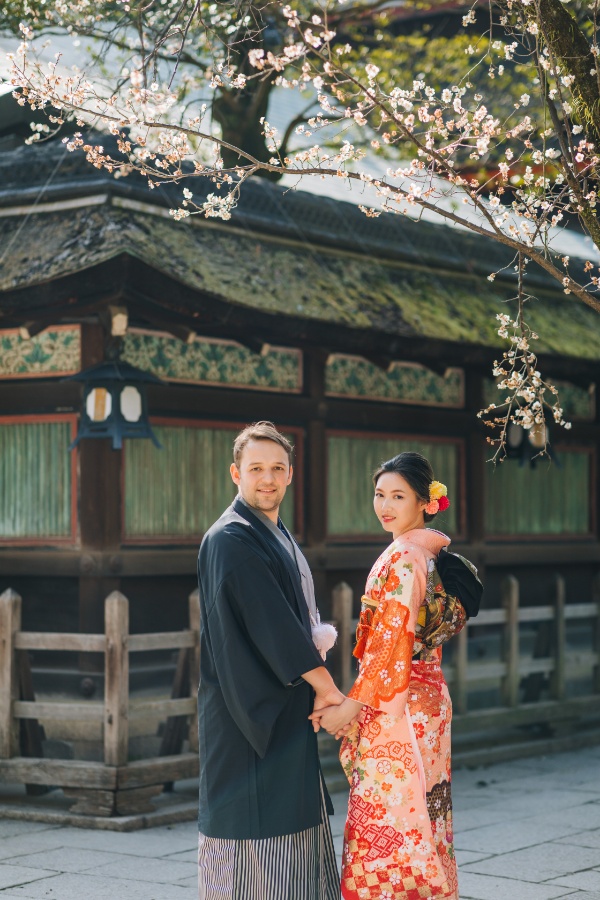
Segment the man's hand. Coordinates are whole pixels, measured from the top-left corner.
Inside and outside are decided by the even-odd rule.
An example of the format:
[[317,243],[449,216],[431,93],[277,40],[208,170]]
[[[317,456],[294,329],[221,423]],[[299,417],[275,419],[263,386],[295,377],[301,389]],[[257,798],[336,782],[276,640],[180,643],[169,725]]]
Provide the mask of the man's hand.
[[322,693],[317,693],[315,697],[313,708],[313,712],[309,718],[312,720],[314,731],[318,732],[320,728],[320,720],[316,713],[330,707],[337,707],[346,699],[343,693],[335,687]]

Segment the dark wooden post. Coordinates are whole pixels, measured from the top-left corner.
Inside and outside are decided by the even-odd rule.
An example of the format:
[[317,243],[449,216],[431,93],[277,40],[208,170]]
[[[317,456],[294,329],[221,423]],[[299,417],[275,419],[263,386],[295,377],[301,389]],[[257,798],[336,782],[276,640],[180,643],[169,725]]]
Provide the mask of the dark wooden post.
[[468,656],[468,642],[467,633],[468,625],[465,625],[454,641],[454,672],[452,698],[453,709],[456,714],[463,714],[467,712],[467,678]]
[[21,626],[21,598],[16,592],[9,588],[3,592],[0,598],[0,758],[9,758],[18,754],[19,740],[18,722],[13,715],[13,703],[19,699],[15,646],[15,636]]
[[325,368],[327,356],[326,352],[316,349],[304,353],[304,384],[305,392],[311,399],[311,417],[307,425],[307,435],[304,465],[304,494],[306,502],[305,517],[305,538],[307,546],[316,551],[312,567],[317,601],[325,618],[329,615],[325,606],[329,600],[326,594],[326,580],[325,563],[327,524],[327,474],[326,470],[327,450],[326,422],[327,406],[325,395]]
[[503,655],[506,666],[506,673],[504,677],[502,687],[503,701],[506,706],[513,707],[518,705],[520,675],[519,674],[519,584],[515,576],[509,575],[502,581],[502,604],[506,612]]
[[484,407],[483,375],[480,371],[468,368],[465,371],[465,407],[471,415],[471,422],[466,447],[466,483],[465,487],[466,499],[467,534],[470,542],[477,549],[473,561],[479,571],[479,575],[485,582],[484,561],[481,551],[485,533],[485,516],[486,512],[485,501],[486,492],[485,487],[487,460],[491,454],[487,452],[488,446],[485,442],[484,427],[476,415]]
[[337,676],[339,680],[338,685],[345,694],[352,684],[352,676],[351,665],[352,661],[351,648],[352,613],[353,605],[353,591],[347,583],[341,581],[332,591],[332,616],[338,630],[337,648],[338,668]]
[[555,578],[554,621],[554,669],[551,681],[551,692],[554,700],[563,700],[565,696],[565,656],[566,634],[565,607],[565,580],[562,576],[557,574]]
[[[121,479],[122,451],[113,450],[108,438],[81,441],[78,447],[80,474],[80,502],[79,515],[82,553],[79,586],[79,628],[81,633],[99,633],[103,631],[104,599],[112,592],[120,589],[120,579],[106,572],[106,567],[101,561],[101,555],[119,550],[121,535]],[[81,332],[82,369],[103,361],[105,336],[103,327],[98,324],[83,324]],[[83,670],[97,670],[102,666],[99,658],[80,653],[79,662]]]
[[[193,648],[190,649],[190,665],[189,669],[190,681],[190,696],[194,698],[197,696],[200,678],[200,643],[199,639],[200,621],[199,590],[197,589],[189,595],[189,628],[196,633],[196,641]],[[189,746],[190,752],[198,752],[199,747],[198,734],[198,715],[196,706],[196,712],[190,717],[189,734]]]
[[105,632],[106,640],[105,663],[104,756],[105,764],[111,766],[126,766],[128,755],[129,658],[128,644],[129,638],[129,612],[127,599],[120,593],[115,591],[105,600]]
[[593,584],[593,597],[597,611],[594,630],[594,650],[597,657],[597,661],[594,670],[594,678],[593,689],[596,693],[600,693],[600,575],[596,575]]

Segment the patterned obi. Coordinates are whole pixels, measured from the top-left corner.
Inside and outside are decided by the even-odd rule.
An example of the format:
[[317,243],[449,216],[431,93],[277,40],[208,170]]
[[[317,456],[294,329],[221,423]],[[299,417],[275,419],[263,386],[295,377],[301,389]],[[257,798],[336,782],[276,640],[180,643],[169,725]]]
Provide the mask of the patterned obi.
[[[430,560],[425,598],[420,608],[415,631],[415,639],[412,660],[433,661],[437,659],[435,651],[464,628],[467,617],[464,607],[458,598],[446,593],[435,565],[435,560]],[[356,632],[356,644],[352,654],[358,659],[362,659],[367,641],[373,630],[373,619],[379,602],[363,594],[361,601],[361,610]]]
[[435,566],[435,560],[430,560],[425,599],[419,611],[415,633],[415,640],[413,652],[413,660],[427,661],[433,658],[433,652],[462,630],[467,618],[465,609],[457,597],[446,593],[442,582]]

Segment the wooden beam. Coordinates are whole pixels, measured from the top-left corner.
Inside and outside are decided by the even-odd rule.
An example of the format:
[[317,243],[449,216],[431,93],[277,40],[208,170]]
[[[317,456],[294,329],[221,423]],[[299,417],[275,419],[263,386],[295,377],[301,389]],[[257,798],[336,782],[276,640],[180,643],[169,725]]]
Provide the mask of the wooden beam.
[[70,760],[56,760],[41,758],[27,758],[18,757],[8,760],[0,759],[0,782],[12,784],[19,783],[26,783],[115,790],[117,785],[117,769],[99,763]]
[[48,323],[43,321],[30,321],[24,322],[22,326],[20,326],[19,331],[20,337],[24,340],[29,340],[41,332],[46,328]]
[[139,701],[131,702],[129,706],[129,719],[137,718],[150,717],[156,718],[189,715],[193,715],[196,708],[196,698],[184,697],[186,698],[157,700],[149,701]]
[[123,816],[154,812],[155,808],[152,802],[152,798],[157,796],[162,793],[163,789],[162,784],[148,786],[117,791],[114,796],[116,813]]
[[52,702],[36,701],[32,702],[15,700],[13,716],[17,719],[27,719],[60,720],[94,722],[101,721],[103,717],[103,707],[101,703],[93,702],[86,703],[78,702]]
[[64,787],[63,792],[66,798],[76,801],[70,808],[70,813],[82,815],[108,817],[112,816],[115,810],[115,791],[83,788],[70,788]]
[[187,753],[172,757],[157,757],[131,762],[127,766],[117,768],[117,779],[119,789],[134,788],[152,784],[158,784],[196,777],[199,771],[199,759],[197,753]]
[[535,703],[522,704],[514,709],[499,708],[488,710],[476,710],[466,714],[453,717],[452,727],[453,735],[465,735],[475,732],[495,731],[495,730],[541,722],[551,722],[575,716],[586,716],[597,702],[597,695],[591,695],[580,697],[572,697],[564,701],[546,701]]
[[77,634],[46,632],[20,632],[15,638],[15,647],[20,650],[36,650],[88,652],[105,653],[105,636],[96,634]]
[[196,636],[192,630],[176,632],[168,632],[130,635],[129,640],[129,652],[139,652],[155,650],[186,648],[194,647],[196,642]]
[[[95,598],[102,585],[121,584],[123,579],[129,578],[177,575],[196,579],[198,535],[187,549],[158,543],[153,548],[130,546],[115,552],[95,552],[91,562],[91,555],[69,550],[50,551],[33,547],[26,550],[9,547],[0,547],[0,576],[7,580],[14,576],[55,577],[74,577],[80,574],[82,562],[85,558],[91,567],[89,577],[80,579],[80,591],[87,581]],[[568,539],[564,535],[543,543],[536,540],[527,541],[522,539],[488,544],[478,540],[453,543],[453,549],[482,566],[500,569],[507,566],[541,566],[551,564],[573,566],[588,565],[595,566],[600,563],[600,543],[594,539]],[[303,550],[312,569],[327,571],[368,571],[377,555],[385,548],[379,537],[375,536],[373,540],[364,540],[351,545],[329,541],[325,546],[306,546]],[[91,620],[81,620],[82,632],[92,633],[104,630],[101,617]],[[110,571],[120,573],[112,582],[108,577]],[[83,627],[88,621],[91,627]]]

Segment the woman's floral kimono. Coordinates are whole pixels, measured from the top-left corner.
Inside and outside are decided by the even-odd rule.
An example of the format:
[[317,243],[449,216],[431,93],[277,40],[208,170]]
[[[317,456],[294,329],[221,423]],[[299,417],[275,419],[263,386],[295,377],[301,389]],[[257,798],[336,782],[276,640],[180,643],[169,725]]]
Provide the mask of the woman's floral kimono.
[[441,649],[428,650],[414,640],[420,608],[438,580],[433,563],[441,548],[449,545],[449,538],[431,529],[416,529],[402,535],[378,558],[367,580],[360,622],[357,655],[361,656],[360,673],[348,696],[364,704],[357,726],[342,743],[341,760],[351,785],[342,864],[342,894],[345,900],[421,900],[426,897],[458,900],[456,863],[453,851],[450,754],[451,701],[441,668]]

